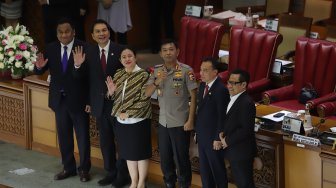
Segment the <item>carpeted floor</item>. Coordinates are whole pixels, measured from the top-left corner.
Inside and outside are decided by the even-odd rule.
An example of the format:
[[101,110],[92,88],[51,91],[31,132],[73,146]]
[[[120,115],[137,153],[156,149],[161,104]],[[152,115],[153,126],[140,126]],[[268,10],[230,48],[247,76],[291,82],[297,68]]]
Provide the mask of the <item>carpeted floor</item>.
[[[79,181],[79,176],[70,177],[64,180],[57,181],[53,180],[54,175],[62,170],[60,158],[52,156],[42,153],[30,150],[27,150],[18,146],[0,141],[0,188],[7,188],[7,186],[15,188],[77,188],[88,187],[86,188],[99,187],[97,181],[101,179],[105,174],[104,169],[95,168],[93,167],[90,172],[92,180],[84,183]],[[18,175],[9,171],[25,168],[34,170],[34,172],[23,175]],[[158,188],[161,186],[148,183],[147,186],[149,188]],[[112,187],[110,186],[104,186],[107,187]]]

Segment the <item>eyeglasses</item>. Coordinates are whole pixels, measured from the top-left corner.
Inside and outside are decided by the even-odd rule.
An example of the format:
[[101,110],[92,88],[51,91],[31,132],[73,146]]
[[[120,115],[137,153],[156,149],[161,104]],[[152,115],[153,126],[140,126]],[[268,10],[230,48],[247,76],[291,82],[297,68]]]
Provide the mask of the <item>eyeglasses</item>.
[[241,84],[242,82],[241,81],[235,82],[237,81],[227,81],[227,84],[234,85]]

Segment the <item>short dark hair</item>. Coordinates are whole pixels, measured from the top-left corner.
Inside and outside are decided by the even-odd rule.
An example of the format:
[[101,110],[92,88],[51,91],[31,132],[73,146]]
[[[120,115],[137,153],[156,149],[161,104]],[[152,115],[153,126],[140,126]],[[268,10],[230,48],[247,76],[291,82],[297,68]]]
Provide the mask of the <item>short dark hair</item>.
[[98,24],[102,24],[106,25],[106,26],[108,29],[111,34],[111,32],[112,30],[110,26],[105,20],[101,19],[98,19],[94,22],[93,23],[91,27],[91,33],[95,32],[94,31],[94,27]]
[[202,63],[205,62],[210,62],[212,65],[213,69],[218,70],[219,70],[219,63],[217,59],[213,57],[205,57],[202,59]]
[[161,49],[162,47],[162,46],[168,44],[173,43],[177,50],[179,47],[178,43],[175,39],[167,38],[169,39],[165,39],[161,41]]
[[250,76],[248,72],[244,70],[240,69],[236,69],[232,71],[231,71],[230,75],[234,74],[238,74],[239,76],[239,82],[246,82],[248,84],[250,80]]
[[75,25],[72,19],[65,17],[61,17],[61,18],[57,20],[57,27],[56,28],[60,25],[65,24],[69,24],[74,31],[75,29]]
[[136,58],[136,51],[133,47],[129,46],[122,46],[124,47],[122,51],[120,52],[122,52],[127,49],[133,52],[133,53]]

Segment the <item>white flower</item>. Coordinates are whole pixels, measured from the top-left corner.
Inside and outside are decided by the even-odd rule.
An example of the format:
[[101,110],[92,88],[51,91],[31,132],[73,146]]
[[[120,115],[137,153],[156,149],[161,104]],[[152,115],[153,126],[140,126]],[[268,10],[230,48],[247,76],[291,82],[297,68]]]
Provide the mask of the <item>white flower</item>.
[[12,56],[8,59],[8,63],[12,63],[15,59],[15,58],[16,57]]
[[5,65],[3,62],[0,62],[0,69],[4,69]]
[[27,41],[28,43],[33,44],[34,40],[32,38],[28,38]]
[[20,61],[16,61],[15,64],[16,69],[17,68],[21,68],[22,66],[22,62]]
[[24,51],[22,54],[24,58],[28,59],[29,58],[31,53],[28,51]]
[[14,51],[12,50],[8,52],[9,57],[10,56],[13,56],[14,55]]
[[34,69],[34,65],[32,65],[34,64],[30,65],[28,69],[30,70],[28,71],[33,71]]
[[0,53],[0,60],[1,62],[4,58],[4,54],[2,53]]

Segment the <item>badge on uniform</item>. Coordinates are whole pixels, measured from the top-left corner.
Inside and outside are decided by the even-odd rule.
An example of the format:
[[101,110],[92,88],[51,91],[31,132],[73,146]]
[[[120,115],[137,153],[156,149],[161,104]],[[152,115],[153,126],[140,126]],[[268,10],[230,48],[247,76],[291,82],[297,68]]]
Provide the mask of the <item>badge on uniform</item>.
[[182,72],[183,71],[180,70],[176,71],[174,77],[176,77],[177,78],[182,77]]
[[189,71],[188,74],[189,80],[191,81],[195,80],[195,77],[193,72],[191,71]]
[[180,95],[180,91],[182,84],[177,82],[173,84],[173,86],[175,89],[175,94],[176,96]]

